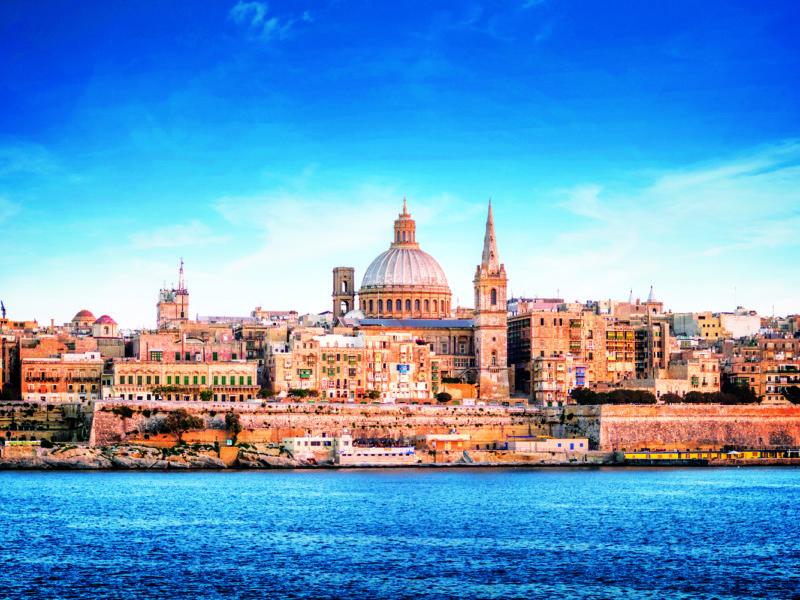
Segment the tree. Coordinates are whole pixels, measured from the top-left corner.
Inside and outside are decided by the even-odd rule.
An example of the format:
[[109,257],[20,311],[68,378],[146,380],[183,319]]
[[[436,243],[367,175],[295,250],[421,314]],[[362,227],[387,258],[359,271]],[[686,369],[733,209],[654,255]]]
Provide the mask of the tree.
[[213,396],[213,394],[212,390],[207,389],[203,389],[199,394],[201,401],[206,401],[206,402],[211,400]]
[[112,413],[122,418],[123,419],[127,419],[132,417],[134,413],[133,409],[128,406],[123,405],[123,406],[116,407],[112,409]]
[[679,395],[674,393],[668,392],[660,396],[661,401],[666,404],[674,404],[683,402],[683,398]]
[[439,392],[436,396],[437,402],[444,403],[450,402],[452,400],[452,396],[450,393],[446,392]]
[[573,389],[570,395],[575,400],[577,404],[582,405],[587,405],[596,404],[595,400],[597,395],[596,393],[584,387],[578,387]]
[[789,386],[787,387],[783,387],[782,392],[783,396],[791,403],[795,405],[800,404],[800,387],[794,386]]
[[307,397],[309,393],[308,390],[295,388],[291,388],[288,391],[289,398],[290,397],[298,399],[303,399]]
[[226,429],[233,433],[233,439],[234,443],[235,443],[239,433],[242,431],[239,414],[233,411],[228,411],[225,416],[225,421]]
[[380,398],[380,392],[376,390],[368,390],[363,396],[367,398],[373,400]]
[[274,397],[276,394],[275,390],[274,390],[267,388],[262,388],[258,391],[257,396],[260,398],[265,399]]
[[187,409],[181,408],[170,412],[162,425],[162,431],[175,434],[177,435],[180,441],[184,432],[194,429],[202,429],[205,425],[204,420],[200,417],[190,414]]

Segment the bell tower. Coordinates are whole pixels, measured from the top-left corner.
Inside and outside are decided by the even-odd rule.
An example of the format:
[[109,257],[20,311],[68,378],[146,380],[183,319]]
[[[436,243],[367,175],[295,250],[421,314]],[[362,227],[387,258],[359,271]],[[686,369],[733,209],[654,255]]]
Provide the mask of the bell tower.
[[490,199],[481,264],[477,268],[474,280],[475,300],[474,339],[478,373],[479,397],[486,399],[503,399],[509,397],[509,383],[507,363],[507,280],[504,265],[499,262]]
[[333,313],[334,321],[339,317],[343,316],[348,312],[356,308],[355,304],[354,277],[354,268],[348,267],[338,267],[333,269]]

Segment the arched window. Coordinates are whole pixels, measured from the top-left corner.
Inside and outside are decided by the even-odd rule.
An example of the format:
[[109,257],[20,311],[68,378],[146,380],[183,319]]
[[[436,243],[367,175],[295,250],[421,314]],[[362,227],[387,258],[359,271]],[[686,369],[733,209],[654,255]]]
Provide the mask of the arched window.
[[383,312],[383,300],[379,299],[378,302],[378,312],[379,314]]
[[494,306],[497,304],[497,291],[494,287],[491,290],[491,305]]
[[343,300],[340,304],[340,315],[345,315],[348,311],[349,313],[349,307],[348,302],[344,301]]
[[410,299],[406,299],[405,304],[405,308],[406,312],[410,312],[411,310],[411,301]]
[[427,300],[424,300],[424,310],[426,313],[430,311],[430,309],[429,300],[425,299]]
[[400,240],[400,233],[399,230],[396,234],[397,240],[396,240],[399,244]]
[[393,304],[392,300],[390,299],[386,301],[386,312],[388,313],[392,312]]
[[361,310],[365,312],[366,312],[366,302],[367,301],[363,300],[361,302]]
[[395,308],[397,312],[401,312],[402,310],[402,301],[399,299],[396,300]]
[[420,301],[421,300],[417,299],[415,301],[415,312],[420,312]]
[[109,328],[110,327],[106,326],[104,328],[104,334],[108,335],[107,334],[109,333]]
[[438,302],[435,298],[433,301],[433,311],[434,313],[438,312]]
[[496,366],[496,359],[497,361],[496,351],[492,351],[491,356],[491,366]]
[[404,242],[408,241],[406,239],[406,232],[404,231],[402,235],[403,242]]
[[373,301],[371,298],[369,301],[369,312],[371,315],[374,311],[373,305]]
[[346,280],[342,280],[341,283],[341,291],[342,293],[346,293],[348,291],[347,286],[347,282]]

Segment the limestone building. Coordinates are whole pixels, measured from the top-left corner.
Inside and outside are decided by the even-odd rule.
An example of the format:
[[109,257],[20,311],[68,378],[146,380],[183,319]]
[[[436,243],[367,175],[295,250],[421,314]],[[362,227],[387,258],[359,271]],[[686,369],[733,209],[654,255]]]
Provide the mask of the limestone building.
[[[456,378],[477,383],[479,396],[488,399],[506,398],[509,394],[509,378],[506,351],[507,328],[506,319],[507,276],[498,256],[491,205],[488,212],[481,262],[476,271],[474,283],[476,311],[454,310],[451,304],[451,291],[443,269],[433,257],[421,250],[416,237],[416,225],[409,212],[404,198],[403,209],[395,221],[390,247],[371,262],[365,272],[357,297],[350,285],[354,277],[354,270],[346,266],[334,269],[333,291],[334,309],[338,323],[369,335],[392,334],[407,336],[418,346],[424,346],[438,361],[442,377]],[[351,305],[357,308],[342,315],[343,309]]]
[[162,288],[159,294],[159,300],[157,304],[157,325],[158,329],[178,329],[184,324],[189,323],[189,294],[184,285],[183,276],[183,261],[181,261],[178,287],[170,289]]

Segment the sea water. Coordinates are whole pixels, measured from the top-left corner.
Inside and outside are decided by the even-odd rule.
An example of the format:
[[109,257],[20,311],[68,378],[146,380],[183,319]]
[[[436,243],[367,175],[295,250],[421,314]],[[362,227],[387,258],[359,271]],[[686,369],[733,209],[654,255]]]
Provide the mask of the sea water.
[[221,598],[642,598],[800,598],[800,468],[709,469],[418,469],[226,472],[0,472],[0,598],[216,599]]

